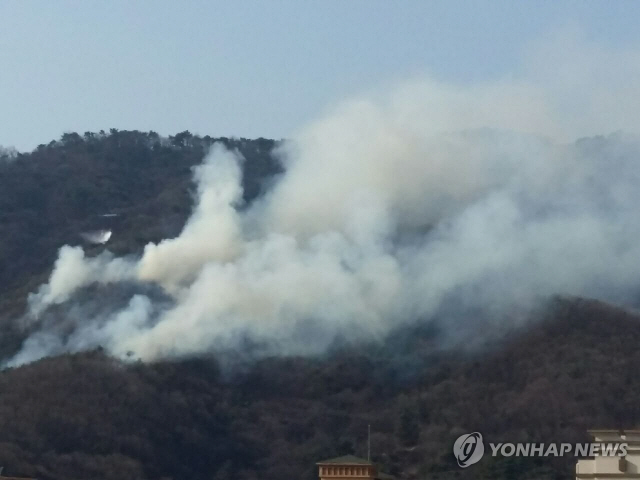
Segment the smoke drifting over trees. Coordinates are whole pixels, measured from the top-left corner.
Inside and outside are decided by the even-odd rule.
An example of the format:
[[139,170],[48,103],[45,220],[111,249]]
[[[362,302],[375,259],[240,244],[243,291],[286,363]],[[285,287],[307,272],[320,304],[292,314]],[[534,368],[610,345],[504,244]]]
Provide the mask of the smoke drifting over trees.
[[[570,295],[594,297],[627,306],[637,306],[640,289],[639,213],[638,56],[635,52],[608,52],[570,37],[559,38],[531,53],[521,74],[502,81],[463,86],[416,79],[385,93],[374,92],[341,104],[285,142],[202,137],[184,131],[166,139],[153,132],[122,131],[70,133],[29,153],[0,150],[0,353],[4,367],[0,373],[0,461],[8,473],[52,480],[74,478],[315,479],[314,461],[339,454],[365,454],[367,425],[372,425],[372,458],[400,478],[553,479],[572,476],[574,458],[486,458],[472,470],[459,471],[450,450],[459,434],[480,430],[488,441],[583,442],[586,428],[630,428],[640,423],[640,379],[633,368],[640,361],[638,313]],[[82,232],[113,231],[106,244],[80,241]],[[455,347],[479,343],[488,348],[468,352]]]
[[[456,342],[480,331],[492,332],[516,323],[537,300],[555,294],[589,296],[634,305],[639,285],[640,249],[634,240],[640,232],[638,180],[640,146],[625,106],[628,99],[589,100],[584,91],[568,91],[538,70],[532,78],[459,88],[426,80],[405,84],[387,94],[372,94],[343,104],[280,146],[276,153],[286,171],[267,192],[248,206],[242,202],[242,155],[217,144],[194,173],[197,191],[192,214],[179,235],[147,244],[141,257],[85,256],[79,247],[63,247],[49,281],[30,297],[28,319],[62,302],[66,308],[83,308],[73,293],[93,283],[111,285],[120,282],[153,283],[172,299],[170,307],[136,293],[128,307],[63,328],[55,321],[41,323],[10,363],[17,364],[51,354],[101,346],[113,354],[147,360],[233,349],[251,339],[266,353],[319,353],[337,339],[351,341],[381,338],[395,327],[420,319],[438,319],[446,342]],[[630,132],[568,141],[601,126],[596,110]],[[629,68],[621,56],[617,65],[605,64],[624,74]],[[571,121],[583,113],[596,120],[593,124]],[[638,99],[634,85],[625,85],[625,92]],[[583,102],[579,108],[567,109],[577,98]],[[597,91],[601,84],[587,85]]]

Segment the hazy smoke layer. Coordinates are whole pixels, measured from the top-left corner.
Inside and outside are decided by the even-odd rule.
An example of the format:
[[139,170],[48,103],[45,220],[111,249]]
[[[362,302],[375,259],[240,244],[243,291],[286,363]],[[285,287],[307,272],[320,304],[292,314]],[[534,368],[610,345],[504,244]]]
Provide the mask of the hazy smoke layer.
[[[270,352],[307,353],[323,351],[337,336],[353,340],[379,337],[400,324],[438,315],[453,331],[463,326],[472,328],[477,319],[458,313],[477,311],[503,322],[506,312],[530,306],[535,299],[553,294],[587,295],[634,304],[640,285],[640,182],[640,143],[631,135],[618,134],[576,141],[579,135],[622,128],[637,131],[627,107],[640,97],[632,83],[619,85],[626,97],[579,95],[605,91],[602,84],[586,85],[581,76],[576,89],[566,88],[573,57],[582,68],[585,58],[575,53],[568,58],[557,58],[565,72],[557,84],[534,64],[540,54],[532,55],[530,79],[461,88],[423,81],[408,84],[387,95],[375,95],[348,102],[303,130],[279,151],[287,171],[270,192],[247,209],[235,209],[242,198],[239,155],[216,146],[195,173],[199,193],[194,212],[179,237],[148,245],[140,259],[118,259],[106,254],[88,259],[80,248],[63,247],[49,282],[30,298],[30,316],[36,318],[54,304],[73,303],[74,293],[88,285],[135,281],[158,284],[174,301],[160,305],[143,294],[135,294],[127,306],[65,326],[64,333],[56,322],[43,321],[11,363],[16,364],[63,351],[103,346],[115,355],[148,359],[232,348],[249,337],[265,344]],[[626,72],[638,70],[623,57],[614,65],[608,56],[603,68]],[[605,58],[598,49],[589,58]],[[597,64],[591,77],[599,80]]]

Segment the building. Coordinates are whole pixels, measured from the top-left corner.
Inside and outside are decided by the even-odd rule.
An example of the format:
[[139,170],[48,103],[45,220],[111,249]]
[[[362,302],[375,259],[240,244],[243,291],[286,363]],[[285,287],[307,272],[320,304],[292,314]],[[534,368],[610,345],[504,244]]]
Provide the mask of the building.
[[626,455],[605,456],[599,455],[592,458],[582,459],[578,460],[576,467],[576,479],[580,480],[591,479],[589,480],[614,479],[626,480],[629,479],[640,479],[640,430],[590,430],[589,433],[593,438],[595,443],[604,444],[612,444],[627,443],[627,451]]
[[393,480],[393,476],[380,472],[375,464],[367,460],[351,455],[348,455],[326,460],[317,463],[319,470],[319,480]]

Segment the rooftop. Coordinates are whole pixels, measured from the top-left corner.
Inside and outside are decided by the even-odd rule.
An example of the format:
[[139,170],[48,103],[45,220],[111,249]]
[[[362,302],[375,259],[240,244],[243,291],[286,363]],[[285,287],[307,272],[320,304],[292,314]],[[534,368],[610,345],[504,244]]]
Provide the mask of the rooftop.
[[374,465],[371,461],[357,457],[353,455],[346,455],[318,462],[317,465]]

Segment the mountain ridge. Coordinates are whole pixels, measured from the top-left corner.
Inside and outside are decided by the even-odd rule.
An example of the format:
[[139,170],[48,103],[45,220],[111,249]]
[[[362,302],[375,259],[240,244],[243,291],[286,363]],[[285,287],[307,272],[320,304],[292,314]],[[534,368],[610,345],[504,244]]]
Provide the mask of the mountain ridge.
[[[338,341],[325,355],[272,357],[233,363],[212,355],[146,363],[115,360],[99,350],[48,358],[0,372],[0,462],[9,474],[34,476],[44,480],[84,478],[150,478],[237,479],[316,478],[316,461],[345,454],[364,454],[367,426],[371,424],[373,459],[399,478],[464,479],[571,479],[574,458],[487,458],[469,470],[458,470],[450,450],[457,435],[480,430],[489,441],[587,441],[587,428],[628,428],[640,425],[640,383],[632,367],[640,362],[638,312],[585,298],[556,297],[536,310],[531,319],[513,318],[513,327],[480,343],[442,345],[438,318],[400,327],[378,342],[351,344]],[[137,255],[147,243],[178,234],[188,217],[192,201],[191,171],[215,140],[243,153],[244,202],[256,199],[284,168],[272,153],[279,143],[272,140],[214,139],[183,132],[165,139],[151,132],[113,131],[106,133],[66,134],[59,140],[0,164],[0,326],[0,356],[6,359],[18,349],[26,333],[19,321],[29,294],[45,281],[60,245],[81,243],[80,232],[99,226],[103,214],[118,214],[108,249],[119,255]],[[87,256],[100,254],[105,246],[86,246]]]

